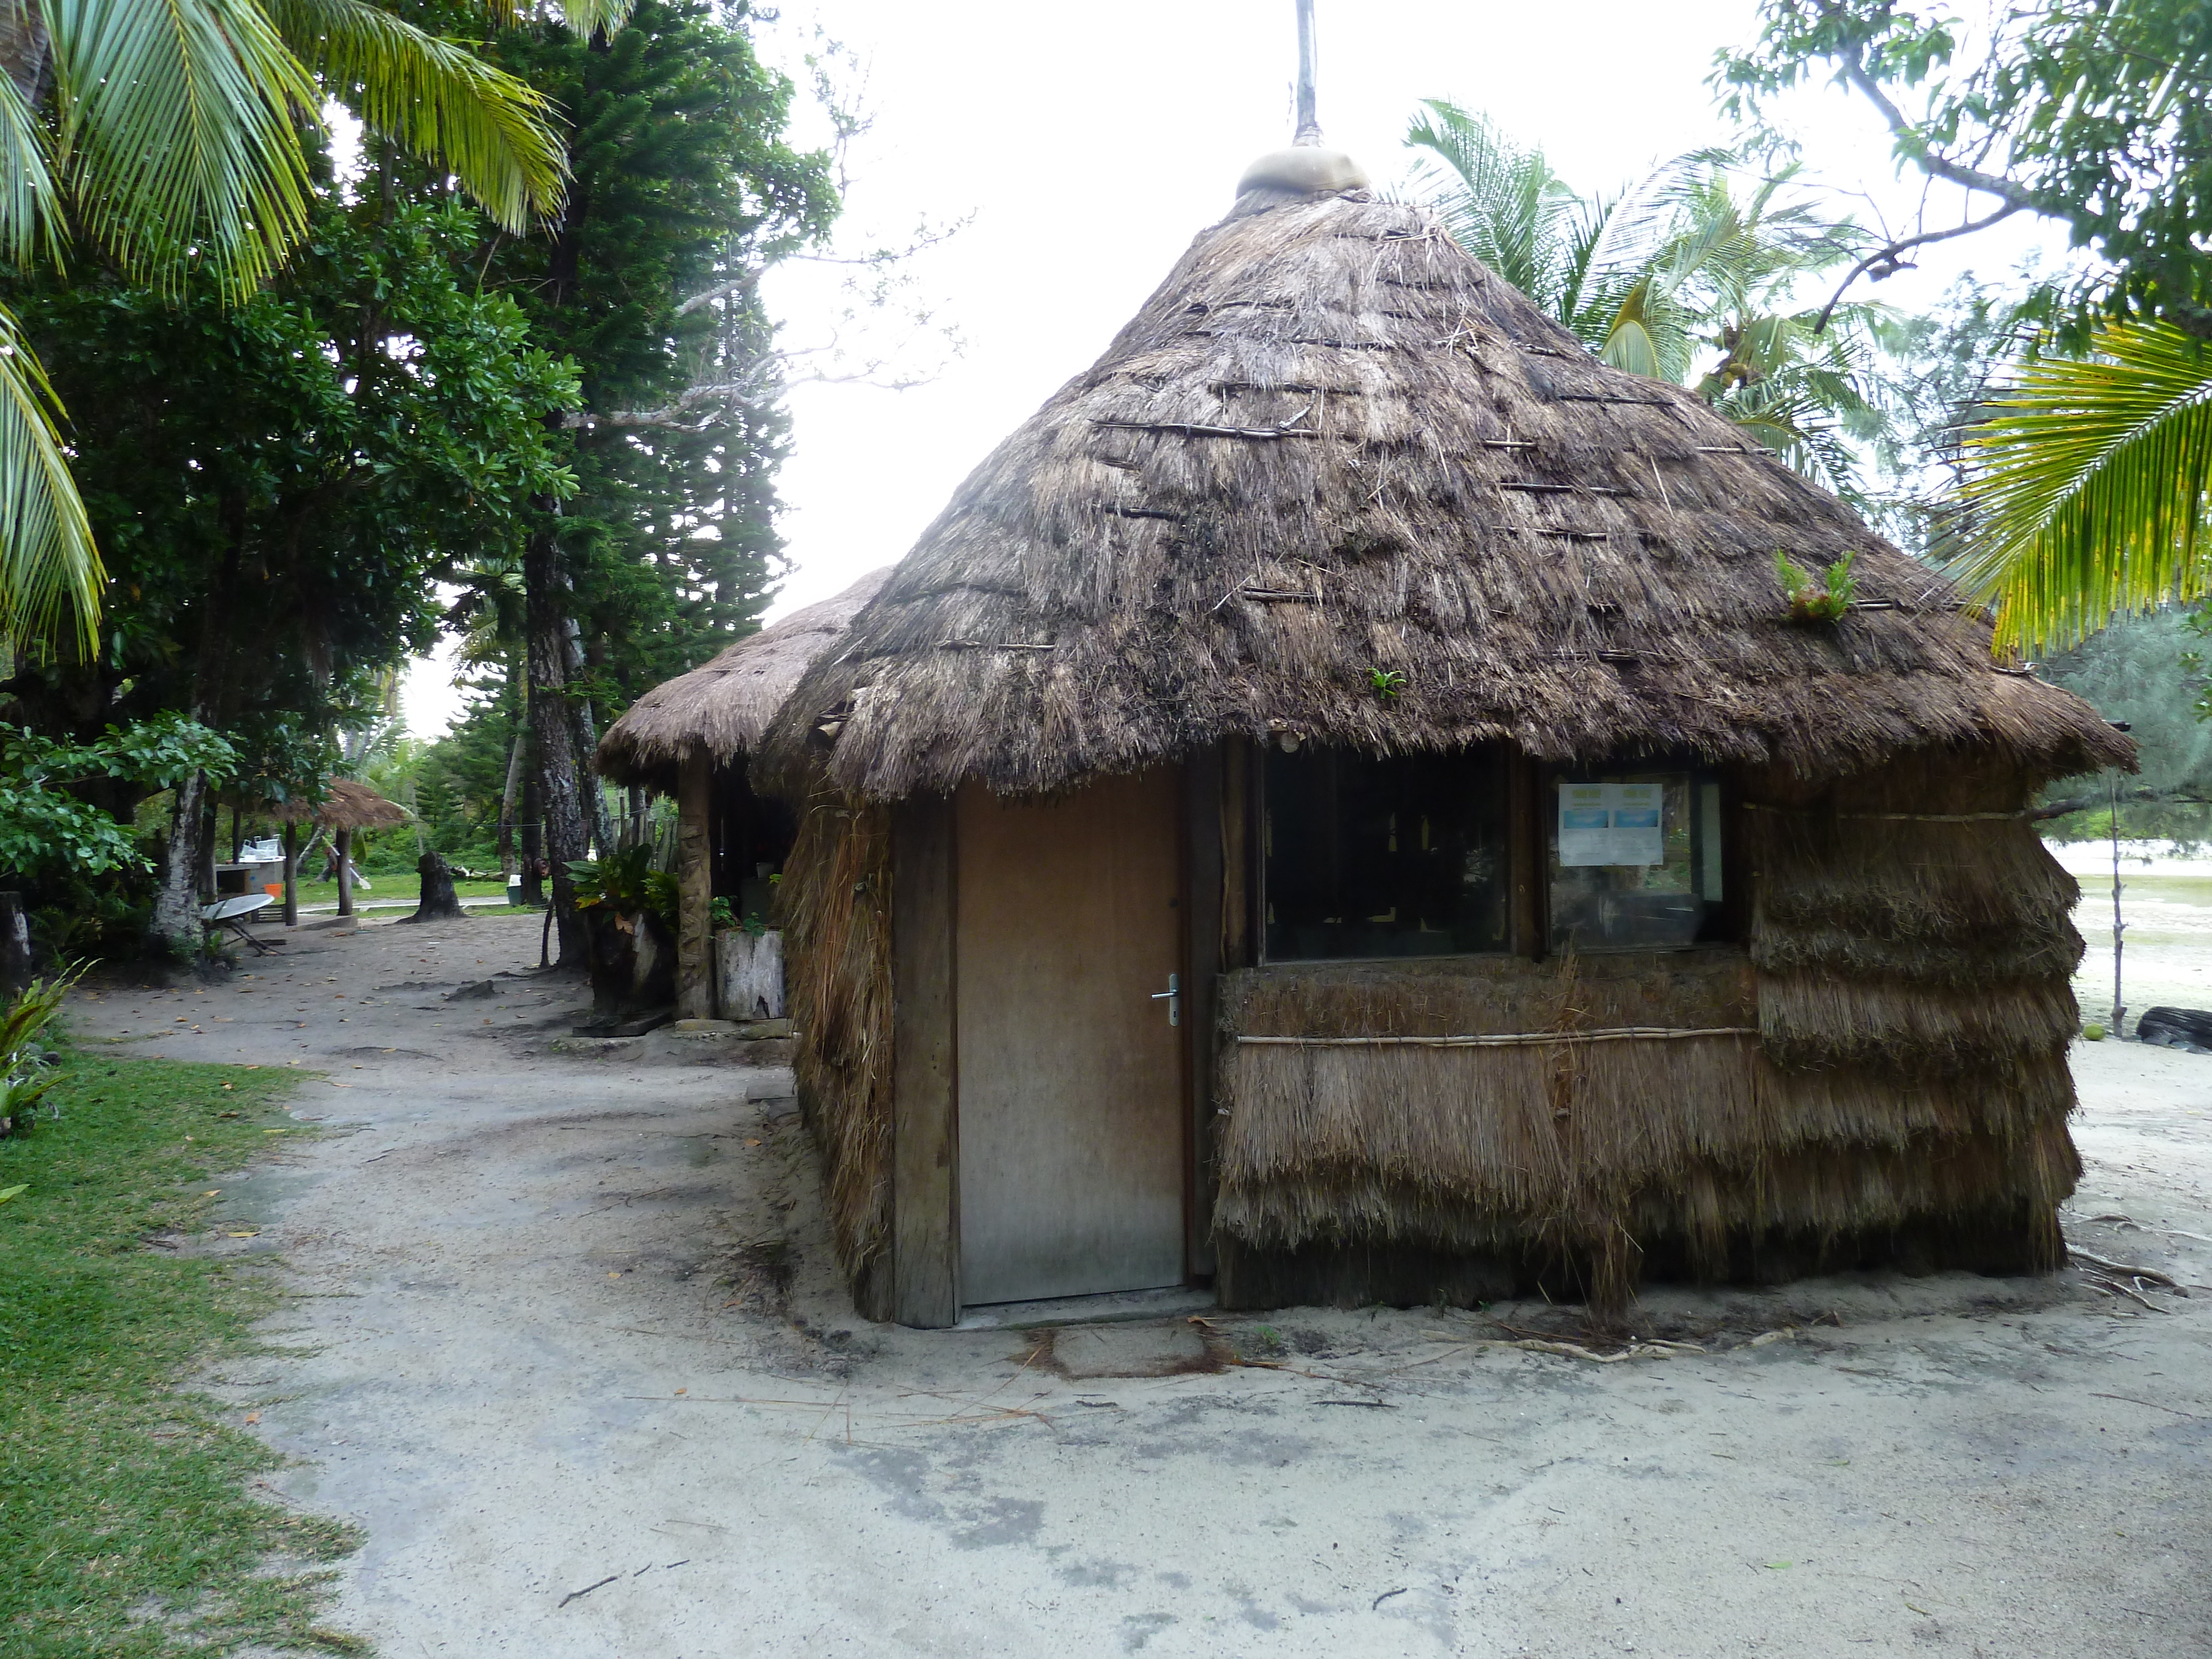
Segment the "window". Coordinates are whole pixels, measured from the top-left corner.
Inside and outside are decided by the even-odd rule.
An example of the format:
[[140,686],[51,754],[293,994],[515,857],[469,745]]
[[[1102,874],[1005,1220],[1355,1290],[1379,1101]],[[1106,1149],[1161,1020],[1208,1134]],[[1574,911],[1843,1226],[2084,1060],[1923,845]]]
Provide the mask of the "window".
[[1687,771],[1654,769],[1577,773],[1555,777],[1547,788],[1550,942],[1553,949],[1585,951],[1683,947],[1717,934],[1723,924],[1722,797],[1719,783]]
[[1265,952],[1271,962],[1503,951],[1509,947],[1508,791],[1504,753],[1494,747],[1454,754],[1374,757],[1324,748],[1288,752],[1269,749],[1263,770]]

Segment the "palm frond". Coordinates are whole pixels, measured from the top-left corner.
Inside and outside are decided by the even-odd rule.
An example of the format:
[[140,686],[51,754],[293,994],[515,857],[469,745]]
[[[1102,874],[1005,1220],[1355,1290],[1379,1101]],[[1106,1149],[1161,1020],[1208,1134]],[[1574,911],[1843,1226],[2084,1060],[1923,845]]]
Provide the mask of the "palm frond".
[[134,274],[173,290],[197,264],[208,269],[232,295],[251,291],[304,232],[311,181],[295,125],[316,120],[319,92],[253,0],[42,0],[54,47],[58,164],[88,232]]
[[1992,416],[1966,441],[1972,472],[1952,532],[1955,566],[1972,591],[1996,603],[2000,645],[2066,648],[2121,614],[2212,594],[2206,556],[2208,489],[2212,489],[2212,351],[2172,325],[2117,324],[2098,331],[2088,360],[2044,356],[2022,367],[2017,386],[1991,402]]
[[369,0],[269,0],[269,15],[295,55],[373,130],[448,169],[490,216],[512,234],[526,232],[532,219],[557,212],[566,190],[566,148],[551,125],[556,106],[543,94],[488,64],[467,46],[427,33]]
[[1552,169],[1540,151],[1522,149],[1507,141],[1487,119],[1443,100],[1431,100],[1408,127],[1407,145],[1429,153],[1414,173],[1423,198],[1442,217],[1456,241],[1549,313],[1556,314],[1565,281],[1562,228],[1581,205],[1574,193]]
[[58,268],[64,259],[63,217],[50,163],[49,134],[26,102],[10,76],[0,73],[0,256],[22,268],[41,259]]
[[[562,0],[562,18],[570,31],[586,39],[600,29],[611,33],[624,26],[635,8],[635,0]],[[498,26],[511,27],[533,15],[535,9],[523,0],[484,0],[483,10]]]
[[24,339],[15,314],[0,306],[0,635],[15,644],[48,635],[64,611],[70,612],[88,649],[96,649],[98,617],[106,577],[82,500],[74,483],[55,424],[63,411],[43,369]]

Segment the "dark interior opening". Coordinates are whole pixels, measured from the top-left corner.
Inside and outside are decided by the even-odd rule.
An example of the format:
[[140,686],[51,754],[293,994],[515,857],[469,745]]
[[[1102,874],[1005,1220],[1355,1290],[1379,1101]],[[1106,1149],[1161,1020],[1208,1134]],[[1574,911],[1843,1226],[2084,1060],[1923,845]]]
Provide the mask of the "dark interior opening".
[[756,916],[764,924],[776,926],[780,920],[775,909],[776,885],[768,878],[781,874],[796,837],[797,820],[791,809],[781,801],[756,793],[750,787],[744,761],[715,769],[710,800],[709,839],[714,896],[728,900],[739,922]]
[[1508,896],[1510,878],[1507,771],[1502,746],[1462,751],[1376,757],[1334,749],[1267,750],[1264,764],[1262,830],[1266,957],[1270,962],[1503,952],[1510,947]]

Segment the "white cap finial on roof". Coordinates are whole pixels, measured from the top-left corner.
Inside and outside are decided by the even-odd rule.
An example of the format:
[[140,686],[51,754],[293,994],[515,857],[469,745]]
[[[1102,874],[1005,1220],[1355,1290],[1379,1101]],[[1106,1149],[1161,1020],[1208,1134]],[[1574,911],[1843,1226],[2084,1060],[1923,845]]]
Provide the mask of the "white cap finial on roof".
[[1248,167],[1237,186],[1237,195],[1259,187],[1313,196],[1367,187],[1370,181],[1362,168],[1346,154],[1322,147],[1322,137],[1316,113],[1316,71],[1317,52],[1313,0],[1296,0],[1298,61],[1296,100],[1297,124],[1292,147],[1263,155]]

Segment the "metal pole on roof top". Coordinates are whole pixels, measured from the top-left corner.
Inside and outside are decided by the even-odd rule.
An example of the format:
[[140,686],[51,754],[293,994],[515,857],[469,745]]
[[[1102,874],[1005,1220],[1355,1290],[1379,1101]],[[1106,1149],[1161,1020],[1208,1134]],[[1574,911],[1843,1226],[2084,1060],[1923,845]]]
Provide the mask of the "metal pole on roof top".
[[1294,144],[1316,147],[1323,141],[1316,111],[1316,51],[1314,0],[1296,0],[1298,65],[1296,100],[1297,120]]

